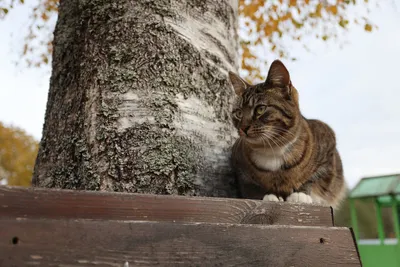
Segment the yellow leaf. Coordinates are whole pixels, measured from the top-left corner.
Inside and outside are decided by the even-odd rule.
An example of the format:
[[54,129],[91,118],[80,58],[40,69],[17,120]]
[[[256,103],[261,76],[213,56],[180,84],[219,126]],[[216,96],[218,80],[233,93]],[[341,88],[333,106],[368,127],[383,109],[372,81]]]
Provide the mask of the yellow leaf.
[[43,54],[41,55],[43,63],[48,64],[49,60],[46,54]]
[[322,14],[321,12],[322,10],[322,4],[320,3],[318,3],[316,7],[316,9],[314,13],[314,17],[321,18]]
[[371,25],[367,23],[367,25],[366,23],[364,27],[365,31],[371,32],[372,30],[372,25]]
[[342,20],[339,21],[339,25],[343,28],[344,28],[348,25],[349,21],[347,20],[342,19]]
[[294,26],[298,29],[302,27],[303,27],[304,24],[301,23],[292,18],[291,20]]

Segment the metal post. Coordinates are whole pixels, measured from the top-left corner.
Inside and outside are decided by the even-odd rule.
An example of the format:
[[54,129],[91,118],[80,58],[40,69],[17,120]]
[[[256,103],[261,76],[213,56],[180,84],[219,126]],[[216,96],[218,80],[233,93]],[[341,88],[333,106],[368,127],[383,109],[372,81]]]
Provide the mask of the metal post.
[[358,224],[357,219],[357,215],[355,206],[354,201],[354,199],[350,198],[349,197],[350,209],[351,215],[351,219],[353,230],[355,237],[355,238],[358,243],[359,237]]
[[375,202],[376,211],[377,221],[378,234],[381,246],[383,244],[385,237],[383,225],[382,216],[381,208],[380,203],[379,203],[377,198],[374,198]]
[[400,233],[399,216],[397,207],[397,203],[396,196],[393,196],[392,194],[391,199],[392,208],[393,224],[395,225],[393,225],[396,237],[399,243],[400,237]]

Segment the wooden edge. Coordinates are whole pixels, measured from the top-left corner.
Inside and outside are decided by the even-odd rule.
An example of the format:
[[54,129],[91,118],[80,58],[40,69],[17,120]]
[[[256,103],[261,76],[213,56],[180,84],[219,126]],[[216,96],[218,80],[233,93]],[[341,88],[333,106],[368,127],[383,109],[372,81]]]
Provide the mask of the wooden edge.
[[360,266],[358,255],[349,228],[264,225],[218,224],[200,223],[187,223],[123,221],[61,220],[39,219],[22,219],[2,218],[0,224],[0,262],[8,266],[25,266],[29,265],[46,266],[62,265],[69,266],[121,266],[126,262],[134,266],[211,266],[267,266],[338,266]]
[[359,251],[357,242],[354,231],[352,227],[349,227],[349,229],[351,233],[355,249],[356,249],[357,254],[359,261],[360,266],[364,266],[362,264],[362,262]]
[[259,201],[255,200],[202,197],[192,197],[106,192],[47,189],[0,186],[0,217],[43,218],[99,219],[114,220],[135,220],[158,221],[226,223],[259,224],[294,225],[305,226],[332,226],[332,217],[330,207],[326,207],[314,205]]

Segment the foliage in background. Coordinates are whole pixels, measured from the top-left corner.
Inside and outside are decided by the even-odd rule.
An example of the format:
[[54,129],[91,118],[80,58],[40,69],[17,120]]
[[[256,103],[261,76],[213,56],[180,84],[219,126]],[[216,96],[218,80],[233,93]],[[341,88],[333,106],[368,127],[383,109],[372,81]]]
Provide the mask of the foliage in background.
[[5,181],[8,185],[25,186],[30,186],[33,172],[34,164],[38,150],[38,142],[31,136],[27,134],[24,130],[14,127],[7,127],[0,122],[0,183]]
[[[349,14],[349,9],[360,2],[364,4],[368,14],[368,0],[278,0],[274,1],[256,0],[239,0],[240,24],[240,41],[241,46],[240,53],[242,57],[241,68],[250,82],[262,79],[260,70],[266,63],[266,59],[256,57],[256,49],[267,50],[281,58],[294,60],[295,56],[285,44],[289,39],[298,42],[302,42],[305,49],[304,37],[312,35],[316,38],[324,41],[337,39],[340,31],[348,29],[351,23],[359,24],[367,31],[371,31],[375,27],[366,16],[358,15],[352,18]],[[38,67],[51,62],[53,31],[59,4],[59,0],[38,0],[38,4],[32,9],[28,33],[25,37],[25,42],[21,48],[23,57],[28,65]],[[19,4],[23,4],[25,0],[0,0],[0,19]]]
[[370,32],[377,27],[370,22],[368,18],[364,16],[358,16],[352,17],[350,9],[359,2],[363,2],[366,9],[366,13],[369,13],[368,4],[368,0],[357,1],[355,0],[314,0],[280,0],[276,1],[254,0],[249,1],[245,0],[240,0],[239,8],[241,16],[241,47],[242,57],[241,68],[247,72],[248,81],[264,79],[260,75],[260,66],[264,65],[261,59],[256,57],[255,50],[269,49],[269,51],[281,58],[296,60],[295,56],[290,52],[290,48],[285,45],[288,41],[301,42],[306,50],[309,50],[304,40],[305,37],[313,36],[317,39],[325,41],[330,40],[337,40],[341,32],[348,29],[351,23],[362,25],[366,31]]

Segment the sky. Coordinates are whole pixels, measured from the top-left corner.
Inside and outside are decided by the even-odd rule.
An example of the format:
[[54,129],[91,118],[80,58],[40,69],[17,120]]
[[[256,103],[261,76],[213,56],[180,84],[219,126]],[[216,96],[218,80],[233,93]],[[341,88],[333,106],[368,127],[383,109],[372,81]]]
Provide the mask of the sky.
[[[400,173],[400,103],[400,85],[396,78],[399,74],[400,50],[400,1],[380,1],[380,7],[372,9],[368,16],[380,29],[369,34],[360,27],[352,27],[348,33],[340,38],[347,43],[342,47],[336,42],[319,42],[312,39],[306,41],[311,53],[303,49],[301,43],[290,44],[292,48],[291,53],[296,56],[297,61],[283,61],[289,70],[293,84],[299,92],[301,110],[306,117],[319,119],[329,124],[335,130],[339,151],[343,162],[346,182],[352,188],[361,177],[396,173]],[[0,24],[0,121],[7,124],[21,127],[40,141],[51,72],[50,67],[34,69],[14,64],[19,60],[24,34],[28,24],[29,6],[35,3],[33,0],[11,12]],[[264,56],[270,61],[277,57],[265,50]],[[261,71],[266,74],[268,69]]]

